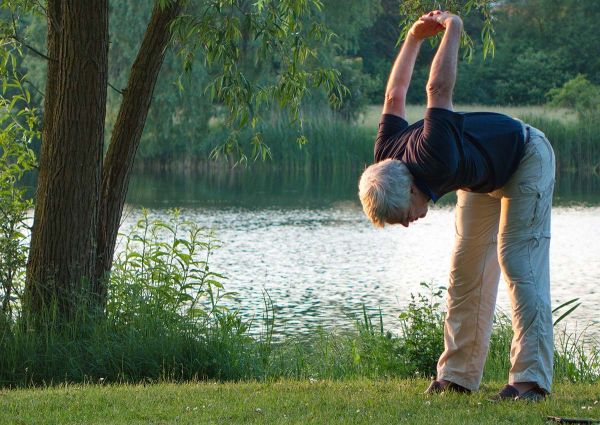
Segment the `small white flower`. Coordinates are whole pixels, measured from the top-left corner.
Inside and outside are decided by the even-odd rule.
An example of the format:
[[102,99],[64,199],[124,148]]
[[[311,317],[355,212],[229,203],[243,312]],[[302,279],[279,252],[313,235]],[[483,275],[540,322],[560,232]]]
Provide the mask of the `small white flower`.
[[262,409],[260,408],[256,408],[255,411],[256,413],[261,414],[262,414]]

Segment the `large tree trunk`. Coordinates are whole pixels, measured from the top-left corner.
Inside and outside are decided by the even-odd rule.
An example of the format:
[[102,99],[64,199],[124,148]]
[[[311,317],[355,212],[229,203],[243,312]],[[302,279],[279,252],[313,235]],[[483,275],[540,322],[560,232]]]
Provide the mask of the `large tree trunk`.
[[98,248],[96,267],[96,275],[94,291],[101,305],[105,305],[107,292],[106,280],[111,267],[122,213],[132,168],[152,98],[153,91],[156,83],[170,37],[169,24],[180,12],[180,1],[175,1],[163,8],[156,4],[141,46],[132,68],[127,87],[123,93],[123,99],[113,131],[108,151],[104,161],[102,180],[99,221],[97,230]]
[[94,279],[97,248],[97,229],[106,100],[108,61],[108,0],[81,1],[77,0],[48,0],[47,7],[49,17],[48,34],[48,54],[49,58],[43,135],[36,203],[27,272],[25,308],[34,314],[55,302],[62,317],[69,317],[74,311],[82,285]]

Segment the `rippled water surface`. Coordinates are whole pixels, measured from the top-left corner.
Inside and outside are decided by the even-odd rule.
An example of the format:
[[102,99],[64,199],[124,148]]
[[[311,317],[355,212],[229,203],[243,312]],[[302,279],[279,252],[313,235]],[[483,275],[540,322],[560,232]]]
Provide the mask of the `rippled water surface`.
[[[373,228],[363,215],[351,189],[341,194],[321,193],[313,196],[295,186],[285,187],[277,186],[277,180],[266,179],[278,189],[261,186],[257,189],[220,189],[216,192],[202,190],[196,186],[206,183],[185,179],[172,189],[155,180],[139,179],[134,183],[124,227],[128,227],[139,218],[141,205],[149,206],[151,215],[165,218],[169,207],[181,207],[185,218],[215,229],[224,246],[214,254],[211,267],[227,276],[226,289],[238,292],[239,305],[246,317],[261,316],[263,306],[263,291],[267,291],[276,306],[279,330],[288,333],[306,332],[318,325],[345,328],[353,326],[350,318],[361,314],[363,304],[374,314],[381,307],[387,327],[396,328],[398,312],[410,301],[410,293],[424,292],[419,282],[427,282],[437,286],[446,284],[454,231],[454,218],[452,205],[433,206],[426,218],[415,223],[408,229],[398,226],[389,226],[382,230]],[[555,305],[579,296],[584,303],[570,318],[570,324],[600,319],[597,310],[600,303],[600,205],[556,206],[553,212],[553,236],[551,251],[552,298]],[[509,305],[505,285],[501,282],[497,306],[508,313]],[[141,188],[158,187],[149,200]],[[184,185],[192,185],[183,196],[178,192]],[[203,197],[195,195],[200,189]]]

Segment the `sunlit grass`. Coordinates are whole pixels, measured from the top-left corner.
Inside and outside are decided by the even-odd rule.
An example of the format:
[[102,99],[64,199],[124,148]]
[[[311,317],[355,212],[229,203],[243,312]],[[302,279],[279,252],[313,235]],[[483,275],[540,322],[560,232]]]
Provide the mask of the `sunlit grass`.
[[[569,122],[569,123],[577,121],[577,116],[575,112],[569,109],[552,107],[544,105],[534,106],[505,106],[499,105],[495,106],[485,105],[455,105],[455,110],[463,112],[494,112],[503,113],[517,118],[521,118],[529,116],[539,116],[551,120],[557,120],[564,123]],[[367,127],[376,127],[380,118],[382,107],[381,105],[370,105],[365,112],[358,120],[358,124]],[[407,122],[412,123],[422,119],[426,108],[424,105],[407,105]]]
[[189,424],[388,424],[394,423],[421,424],[522,424],[545,423],[547,416],[580,417],[600,420],[600,386],[592,384],[560,384],[555,387],[552,398],[541,403],[513,402],[494,403],[487,401],[504,383],[493,382],[472,395],[445,394],[441,396],[426,396],[421,393],[428,383],[424,380],[366,380],[338,381],[305,379],[268,382],[219,383],[210,382],[175,384],[127,385],[105,386],[101,385],[67,386],[57,388],[8,391],[0,392],[0,423],[89,424],[130,424],[134,423]]

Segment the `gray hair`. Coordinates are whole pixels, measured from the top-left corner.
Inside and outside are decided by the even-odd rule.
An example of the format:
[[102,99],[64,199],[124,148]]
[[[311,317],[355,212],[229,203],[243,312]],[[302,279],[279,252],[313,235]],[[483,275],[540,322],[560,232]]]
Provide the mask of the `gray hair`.
[[365,213],[375,226],[380,227],[384,227],[386,220],[398,211],[404,211],[409,208],[410,198],[410,187],[413,180],[412,175],[405,164],[401,161],[393,159],[386,159],[386,160],[373,164],[366,168],[361,177],[359,183],[359,196]]

